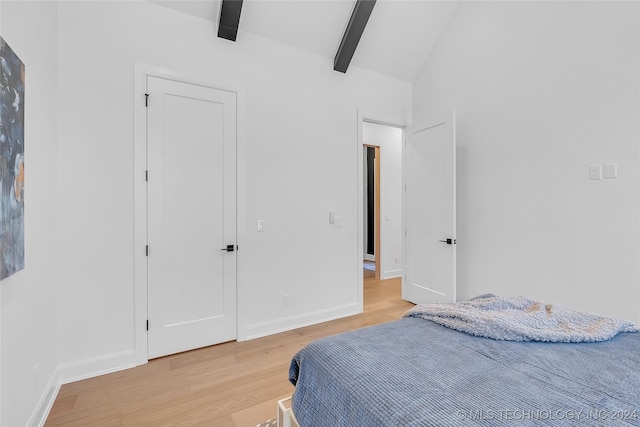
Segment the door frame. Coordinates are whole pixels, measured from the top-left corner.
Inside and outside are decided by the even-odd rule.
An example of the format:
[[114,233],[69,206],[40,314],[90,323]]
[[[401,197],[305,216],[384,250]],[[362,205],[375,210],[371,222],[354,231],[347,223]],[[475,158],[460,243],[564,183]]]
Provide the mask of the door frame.
[[[364,249],[363,220],[364,210],[363,206],[364,202],[363,153],[365,144],[363,138],[363,123],[365,122],[403,129],[402,146],[403,148],[405,139],[404,130],[407,125],[407,121],[402,117],[393,117],[382,114],[378,114],[366,111],[358,110],[357,115],[357,130],[356,153],[357,165],[356,170],[357,174],[356,178],[357,192],[357,236],[357,259],[355,274],[357,284],[359,311],[363,312],[363,288],[364,284],[363,275],[363,257]],[[376,256],[377,270],[380,270],[379,266],[380,264],[379,256]],[[404,231],[404,222],[400,227]]]
[[[147,338],[147,321],[148,317],[147,300],[148,296],[147,287],[148,278],[146,249],[147,241],[147,188],[146,181],[147,159],[147,114],[146,105],[147,77],[150,76],[218,89],[236,93],[237,102],[236,107],[236,225],[237,246],[241,246],[247,234],[246,225],[246,142],[245,132],[246,90],[236,82],[222,85],[218,82],[213,82],[207,74],[188,73],[136,62],[134,68],[133,112],[134,117],[133,166],[134,194],[134,237],[133,241],[134,285],[133,303],[134,307],[134,323],[133,356],[135,365],[148,363]],[[240,268],[242,256],[238,250],[236,261],[236,336],[238,341],[246,339],[246,328],[242,322],[242,300],[243,290],[241,284]]]
[[[380,280],[380,263],[379,259],[381,255],[381,240],[380,236],[381,224],[380,212],[381,202],[381,196],[380,185],[381,181],[380,172],[380,163],[381,165],[380,155],[381,151],[379,146],[364,143],[362,147],[374,149],[374,224],[374,251],[376,266],[374,277],[376,280]],[[363,200],[364,198],[364,187],[363,189]]]

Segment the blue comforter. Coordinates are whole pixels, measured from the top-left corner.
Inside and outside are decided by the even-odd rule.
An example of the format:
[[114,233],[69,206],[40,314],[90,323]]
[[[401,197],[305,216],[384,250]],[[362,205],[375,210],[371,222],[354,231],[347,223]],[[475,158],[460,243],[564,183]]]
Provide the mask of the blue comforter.
[[301,350],[292,360],[289,376],[296,388],[292,400],[293,410],[301,427],[378,426],[575,426],[582,425],[605,426],[640,426],[640,333],[623,333],[607,341],[592,343],[556,343],[499,341],[470,335],[441,326],[427,320],[409,317],[392,322],[317,340]]

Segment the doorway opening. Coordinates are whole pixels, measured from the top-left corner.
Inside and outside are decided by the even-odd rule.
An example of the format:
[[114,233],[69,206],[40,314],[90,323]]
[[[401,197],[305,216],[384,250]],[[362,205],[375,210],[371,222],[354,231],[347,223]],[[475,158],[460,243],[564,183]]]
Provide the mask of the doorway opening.
[[402,127],[362,119],[361,159],[362,165],[361,184],[362,264],[362,277],[383,280],[402,276],[402,221],[403,217],[402,194],[402,148],[404,136]]
[[364,212],[363,220],[364,228],[363,232],[364,238],[363,246],[365,249],[363,256],[363,267],[365,271],[365,275],[372,275],[366,272],[372,272],[375,279],[380,281],[380,269],[377,260],[380,254],[380,146],[364,145],[363,159],[364,163],[363,168],[365,173],[363,194],[364,202],[363,208]]

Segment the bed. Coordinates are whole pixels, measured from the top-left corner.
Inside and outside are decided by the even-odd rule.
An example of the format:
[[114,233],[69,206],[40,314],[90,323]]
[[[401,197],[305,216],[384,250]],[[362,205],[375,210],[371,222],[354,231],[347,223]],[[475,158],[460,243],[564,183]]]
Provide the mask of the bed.
[[417,317],[404,317],[399,320],[321,339],[311,343],[296,354],[291,362],[289,380],[296,386],[290,405],[300,427],[377,426],[532,426],[547,425],[560,426],[591,425],[640,426],[640,333],[620,333],[605,341],[584,343],[514,342],[475,336]]

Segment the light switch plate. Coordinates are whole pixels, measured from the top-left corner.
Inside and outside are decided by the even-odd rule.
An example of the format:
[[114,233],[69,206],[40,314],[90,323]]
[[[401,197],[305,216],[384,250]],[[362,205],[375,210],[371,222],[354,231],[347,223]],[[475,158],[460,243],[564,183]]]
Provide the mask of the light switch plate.
[[617,178],[617,164],[613,163],[614,164],[605,164],[604,167],[604,178],[607,179],[612,179]]

